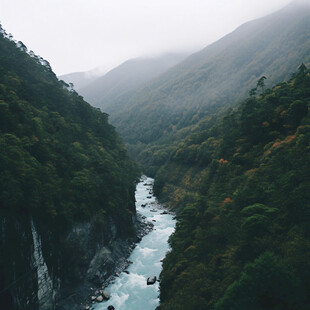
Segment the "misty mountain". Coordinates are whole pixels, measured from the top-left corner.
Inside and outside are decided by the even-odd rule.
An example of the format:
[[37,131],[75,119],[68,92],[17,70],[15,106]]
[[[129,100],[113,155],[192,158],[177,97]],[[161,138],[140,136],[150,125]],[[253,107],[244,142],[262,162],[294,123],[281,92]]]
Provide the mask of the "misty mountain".
[[79,90],[81,88],[85,87],[98,78],[98,74],[93,73],[92,71],[87,71],[89,72],[76,72],[63,75],[59,76],[59,80],[62,80],[66,82],[67,83],[72,83],[74,84],[74,88],[75,90]]
[[296,1],[279,11],[265,17],[244,24],[231,33],[197,53],[192,55],[147,85],[131,94],[127,94],[114,103],[118,106],[124,106],[123,110],[110,115],[111,120],[121,133],[126,142],[133,145],[132,149],[139,152],[137,146],[141,151],[143,145],[162,142],[166,139],[170,144],[176,137],[184,135],[186,127],[197,123],[205,117],[218,112],[220,108],[230,106],[246,97],[250,89],[256,86],[257,81],[262,75],[267,76],[266,85],[272,85],[281,80],[288,79],[303,61],[307,66],[310,62],[310,6],[304,2]]
[[146,82],[156,77],[157,77],[171,67],[182,61],[187,56],[184,54],[178,54],[170,53],[172,54],[167,54],[154,58],[141,58],[131,59],[125,62],[113,69],[103,76],[94,80],[86,86],[80,89],[79,92],[86,100],[95,106],[101,108],[105,111],[109,112],[113,110],[113,105],[116,98],[126,92],[134,89]]

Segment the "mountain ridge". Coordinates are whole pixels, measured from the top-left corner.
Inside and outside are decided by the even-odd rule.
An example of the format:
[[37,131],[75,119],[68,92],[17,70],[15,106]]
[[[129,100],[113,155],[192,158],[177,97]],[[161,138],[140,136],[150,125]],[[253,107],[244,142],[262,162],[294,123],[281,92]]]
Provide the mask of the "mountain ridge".
[[226,106],[231,106],[247,96],[248,91],[254,87],[258,79],[263,75],[267,77],[266,86],[274,84],[283,79],[288,79],[301,63],[310,64],[310,11],[307,6],[292,3],[279,11],[258,19],[245,23],[232,32],[221,39],[189,57],[143,87],[126,94],[116,100],[112,103],[119,109],[110,114],[111,123],[118,129],[126,143],[132,145],[131,151],[140,143],[145,145],[154,144],[187,126],[196,123],[214,111]]
[[144,57],[129,59],[100,77],[94,80],[86,86],[79,89],[79,93],[89,102],[93,105],[100,108],[104,111],[109,112],[109,107],[114,105],[111,103],[119,96],[140,86],[150,80],[158,76],[177,63],[183,60],[186,56],[186,54],[178,53],[168,53],[155,57]]

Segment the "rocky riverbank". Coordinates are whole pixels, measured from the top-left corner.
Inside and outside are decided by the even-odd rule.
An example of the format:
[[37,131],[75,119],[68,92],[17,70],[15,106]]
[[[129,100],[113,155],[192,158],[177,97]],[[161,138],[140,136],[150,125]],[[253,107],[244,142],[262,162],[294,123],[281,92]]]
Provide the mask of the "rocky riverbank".
[[[90,263],[85,278],[85,280],[72,289],[72,287],[65,287],[61,289],[61,293],[56,305],[56,310],[78,310],[85,309],[95,301],[93,297],[99,297],[99,292],[115,279],[115,277],[126,269],[130,264],[128,258],[135,247],[137,243],[141,241],[142,237],[149,233],[153,229],[153,224],[146,221],[139,213],[133,219],[136,232],[135,236],[130,238],[125,239],[117,238],[117,234],[113,225],[111,225],[111,240],[107,245],[102,247],[97,250]],[[85,227],[77,229],[79,240],[83,239],[83,234],[87,232]]]
[[85,309],[89,306],[95,310],[106,310],[109,306],[113,306],[116,310],[144,310],[148,309],[153,310],[159,305],[159,284],[158,280],[162,267],[162,262],[169,248],[168,238],[173,233],[176,222],[172,213],[164,206],[158,203],[157,199],[153,194],[153,179],[144,177],[140,181],[137,185],[135,194],[137,214],[141,214],[143,218],[154,225],[152,230],[138,243],[128,259],[131,261],[130,265],[111,282],[104,290],[110,296],[108,300],[102,296],[99,302],[96,301],[98,296],[102,295],[101,291],[94,292],[95,294],[90,300],[95,301],[85,305]]

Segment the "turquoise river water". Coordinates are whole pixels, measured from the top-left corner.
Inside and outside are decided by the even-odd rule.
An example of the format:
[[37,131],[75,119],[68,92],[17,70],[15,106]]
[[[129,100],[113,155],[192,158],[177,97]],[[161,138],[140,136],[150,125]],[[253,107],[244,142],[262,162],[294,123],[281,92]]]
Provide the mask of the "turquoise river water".
[[123,272],[115,279],[114,283],[110,285],[105,289],[112,297],[107,301],[93,305],[92,309],[99,310],[106,310],[109,305],[113,305],[116,310],[154,310],[159,304],[159,283],[157,282],[153,285],[147,285],[147,278],[154,275],[158,278],[162,268],[161,260],[165,257],[166,252],[169,250],[168,239],[170,235],[174,232],[176,222],[172,214],[161,214],[165,210],[156,200],[152,193],[153,179],[149,178],[143,177],[137,186],[135,195],[136,199],[136,208],[139,213],[146,217],[146,220],[154,223],[154,229],[148,234],[142,238],[141,242],[137,244],[129,259],[133,263],[127,268],[129,275]]

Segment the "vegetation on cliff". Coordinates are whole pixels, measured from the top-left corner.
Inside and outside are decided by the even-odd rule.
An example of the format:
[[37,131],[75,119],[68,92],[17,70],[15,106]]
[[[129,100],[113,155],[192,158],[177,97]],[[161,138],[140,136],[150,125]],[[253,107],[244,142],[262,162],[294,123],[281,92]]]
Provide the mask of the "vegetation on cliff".
[[[0,241],[0,267],[1,289],[26,272],[31,260],[32,246],[30,220],[32,218],[41,236],[46,235],[48,245],[42,239],[42,246],[45,251],[47,261],[52,262],[51,269],[63,268],[58,276],[63,277],[69,274],[74,278],[77,264],[81,264],[85,253],[79,253],[79,248],[71,244],[71,248],[66,244],[62,246],[67,232],[78,222],[95,221],[93,228],[98,229],[97,234],[101,236],[111,220],[116,225],[119,236],[127,236],[133,233],[132,217],[135,213],[134,193],[136,180],[139,174],[136,165],[130,160],[120,139],[113,128],[108,122],[108,116],[88,104],[67,84],[57,79],[48,62],[27,49],[22,42],[17,42],[1,28],[0,43],[0,166],[1,173],[0,186],[0,222],[1,226]],[[21,256],[21,242],[28,248]],[[60,263],[64,254],[63,250],[67,251],[67,257]],[[72,252],[82,257],[73,259]],[[81,276],[84,265],[77,271]],[[53,252],[57,246],[59,253]]]

